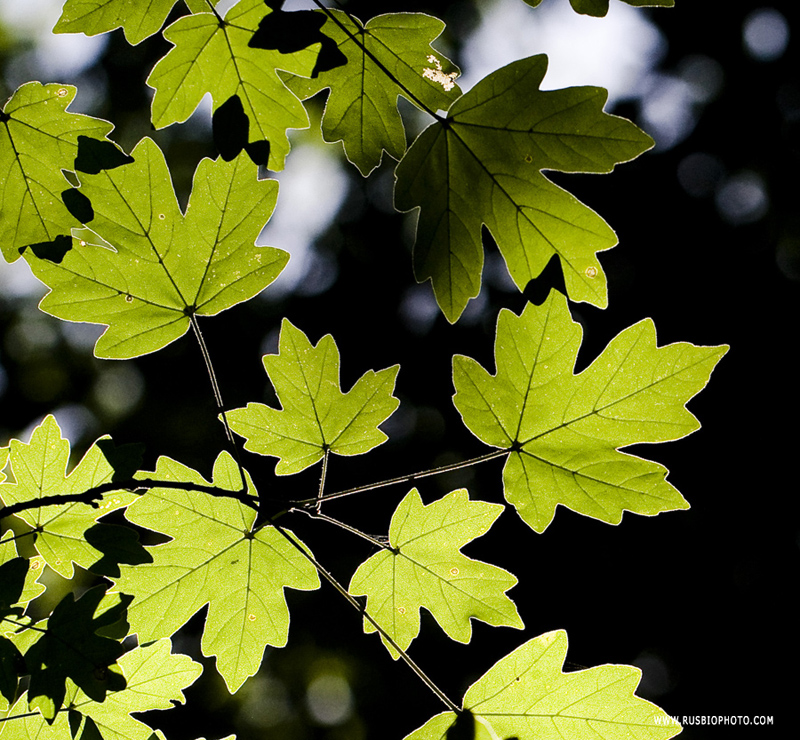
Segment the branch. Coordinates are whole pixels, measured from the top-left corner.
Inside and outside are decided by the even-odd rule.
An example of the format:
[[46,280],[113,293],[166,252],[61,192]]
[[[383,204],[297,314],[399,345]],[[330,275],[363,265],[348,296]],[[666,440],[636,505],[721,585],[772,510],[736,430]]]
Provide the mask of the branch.
[[146,491],[161,488],[202,492],[212,496],[232,498],[253,509],[258,511],[258,500],[242,491],[234,491],[190,482],[170,481],[161,481],[150,479],[129,479],[122,481],[112,481],[98,485],[80,493],[56,494],[20,502],[0,508],[0,519],[17,514],[23,511],[55,505],[62,505],[72,503],[83,503],[99,509],[98,503],[105,494],[117,491],[127,491],[140,495]]
[[290,502],[294,506],[308,507],[312,505],[316,507],[318,502],[330,500],[401,483],[407,483],[415,480],[465,468],[487,461],[503,457],[512,451],[508,449],[502,449],[463,461],[385,480],[319,496],[312,499],[303,499]]

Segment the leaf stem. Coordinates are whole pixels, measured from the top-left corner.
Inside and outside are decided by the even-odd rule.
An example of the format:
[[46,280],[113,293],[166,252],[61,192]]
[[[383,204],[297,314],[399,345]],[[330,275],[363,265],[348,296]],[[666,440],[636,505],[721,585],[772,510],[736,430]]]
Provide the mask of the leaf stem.
[[227,419],[223,401],[209,352],[198,323],[195,312],[190,314],[190,321],[194,334],[198,342],[212,387],[214,398],[225,428],[225,432],[238,468],[241,484],[240,493],[246,493],[247,485],[238,447]]
[[342,521],[326,515],[322,514],[318,511],[314,512],[304,508],[290,508],[287,513],[300,512],[314,519],[318,519],[329,523],[339,527],[368,541],[382,549],[391,549],[387,541],[381,541],[381,539],[372,536]]
[[318,492],[315,509],[317,514],[320,513],[322,501],[324,496],[324,487],[326,479],[330,449],[326,444],[322,463],[322,467]]
[[333,586],[335,590],[369,622],[393,648],[407,665],[450,711],[459,712],[459,708],[424,672],[367,611],[365,607],[340,584],[336,578],[319,563],[313,555],[304,548],[287,532],[280,525],[272,523],[272,526],[300,552],[307,560],[313,564],[319,574]]
[[[494,451],[471,459],[397,477],[340,491],[321,495],[322,500],[326,501],[397,484],[411,482],[418,479],[466,468],[487,461],[503,457],[509,454],[510,450],[504,449]],[[320,497],[313,499],[307,499],[292,501],[291,503],[296,506],[304,506],[315,505]]]

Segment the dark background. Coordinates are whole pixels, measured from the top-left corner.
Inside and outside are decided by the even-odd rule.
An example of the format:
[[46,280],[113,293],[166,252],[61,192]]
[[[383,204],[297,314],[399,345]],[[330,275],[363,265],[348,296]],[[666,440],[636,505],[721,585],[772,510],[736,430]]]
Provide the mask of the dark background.
[[[795,176],[800,152],[800,42],[792,35],[785,53],[771,62],[754,59],[742,44],[742,28],[752,4],[679,1],[676,8],[646,11],[670,44],[659,70],[677,75],[696,54],[716,62],[723,75],[715,95],[693,109],[694,127],[680,142],[645,155],[608,176],[553,176],[615,227],[621,244],[601,257],[609,276],[610,307],[604,311],[577,304],[571,308],[586,330],[578,367],[586,366],[620,330],[648,315],[655,320],[661,345],[677,341],[731,345],[707,389],[689,405],[704,427],[686,440],[632,450],[665,464],[692,509],[648,518],[627,514],[616,528],[559,508],[552,526],[537,536],[509,508],[488,535],[466,548],[467,554],[510,569],[521,581],[511,593],[527,626],[523,633],[476,624],[468,646],[450,642],[424,613],[422,631],[409,652],[454,700],[497,660],[529,638],[555,628],[569,631],[571,669],[605,663],[636,664],[645,670],[639,693],[673,715],[773,715],[774,727],[687,727],[684,738],[784,737],[795,720],[786,709],[796,657],[794,598],[798,558],[797,485],[792,466],[797,454],[797,321],[800,298],[800,227]],[[315,293],[314,275],[280,302],[257,299],[202,323],[228,407],[272,398],[259,357],[276,346],[276,330],[285,315],[314,341],[332,332],[342,354],[342,386],[348,388],[365,370],[399,364],[400,411],[385,426],[391,441],[363,458],[332,459],[328,490],[344,488],[474,456],[486,450],[463,426],[452,404],[451,356],[466,353],[491,368],[494,325],[501,306],[520,312],[526,299],[499,279],[485,279],[483,304],[452,327],[440,315],[429,325],[404,314],[413,281],[404,217],[386,208],[392,163],[385,164],[365,181],[349,166],[350,192],[336,220],[315,245],[319,264],[338,271],[329,289]],[[292,621],[288,648],[268,651],[260,678],[231,699],[212,669],[189,691],[187,708],[147,716],[174,740],[223,737],[235,731],[240,739],[402,737],[443,708],[402,662],[393,663],[375,636],[361,637],[359,618],[333,590],[325,585],[315,593],[288,592]],[[166,454],[210,476],[211,462],[225,444],[199,351],[189,335],[154,355],[121,364],[98,361],[57,321],[37,313],[32,298],[0,296],[0,359],[7,383],[0,399],[0,441],[19,435],[56,407],[83,418],[83,435],[73,441],[79,453],[106,432],[118,443],[145,441],[147,467]],[[128,148],[149,131],[146,74],[170,46],[157,36],[131,48],[117,30],[99,61],[77,80],[100,84],[106,94],[86,111],[116,123],[115,138]],[[372,549],[346,533],[302,518],[290,524],[343,583]],[[426,10],[451,23],[445,43],[453,60],[476,15],[471,2],[351,2],[346,7],[364,20],[382,11]],[[400,485],[331,504],[329,513],[375,534],[386,532],[392,511],[408,487]],[[494,463],[419,482],[425,502],[465,485],[474,498],[502,502],[501,463]],[[346,678],[355,701],[352,713],[338,725],[321,725],[307,708],[307,687],[325,673]],[[165,149],[183,198],[200,157],[216,155],[210,141],[175,128],[153,135]],[[248,456],[245,464],[271,496],[313,496],[319,469],[275,480],[272,459]],[[755,172],[768,200],[754,217],[720,207],[726,177]],[[197,654],[201,621],[197,616],[175,643],[179,649]],[[26,46],[6,32],[2,62],[9,70]],[[774,2],[794,33],[800,35],[792,2]],[[642,124],[639,105],[628,102],[614,110]],[[546,283],[528,289],[529,298],[546,293]],[[497,264],[496,250],[487,236],[489,260]]]

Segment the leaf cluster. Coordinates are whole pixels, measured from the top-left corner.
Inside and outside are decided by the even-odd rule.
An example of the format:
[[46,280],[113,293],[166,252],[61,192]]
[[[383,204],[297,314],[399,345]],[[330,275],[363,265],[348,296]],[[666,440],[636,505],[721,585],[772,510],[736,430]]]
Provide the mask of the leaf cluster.
[[[657,344],[654,323],[646,319],[620,333],[584,371],[574,373],[582,336],[567,301],[607,305],[606,281],[597,254],[616,245],[616,235],[603,219],[543,173],[607,173],[652,147],[652,140],[632,123],[604,111],[606,91],[593,87],[541,90],[548,61],[542,54],[515,61],[461,93],[456,66],[433,46],[445,23],[419,13],[390,13],[362,21],[346,10],[322,7],[286,13],[279,2],[240,0],[222,17],[210,1],[190,0],[180,18],[161,30],[175,0],[138,4],[112,0],[67,0],[54,32],[98,34],[121,28],[131,45],[159,32],[173,46],[149,73],[154,129],[180,124],[210,95],[219,157],[198,162],[187,208],[180,208],[164,153],[147,137],[127,153],[111,140],[112,123],[68,111],[74,87],[30,82],[16,90],[0,114],[0,157],[7,175],[2,197],[3,255],[9,262],[22,257],[48,290],[39,309],[62,320],[104,325],[95,356],[120,361],[159,351],[191,330],[205,361],[228,448],[219,451],[211,478],[165,455],[146,471],[134,451],[102,436],[70,470],[70,448],[53,416],[1,450],[0,515],[8,528],[0,541],[0,692],[3,698],[0,736],[150,739],[151,729],[130,713],[170,707],[203,670],[198,663],[171,650],[170,638],[205,609],[201,646],[233,695],[260,669],[267,647],[283,648],[290,637],[286,589],[312,591],[327,581],[356,611],[366,633],[378,633],[391,658],[402,660],[447,708],[408,738],[670,737],[680,730],[658,708],[634,695],[640,673],[620,665],[564,674],[565,633],[553,632],[527,640],[470,687],[458,707],[409,654],[425,610],[451,640],[470,643],[473,620],[522,630],[524,623],[510,594],[519,579],[503,568],[471,557],[461,550],[488,532],[507,506],[458,489],[427,503],[412,481],[495,458],[506,461],[498,494],[536,534],[550,526],[558,506],[616,525],[625,511],[648,516],[689,507],[661,465],[624,451],[629,445],[677,440],[700,426],[685,404],[702,389],[727,348]],[[395,394],[401,365],[366,372],[349,388],[342,388],[339,349],[331,334],[315,342],[284,317],[277,352],[262,358],[278,404],[253,401],[233,410],[225,405],[199,323],[265,291],[287,265],[288,253],[256,242],[278,201],[278,183],[262,174],[291,164],[288,131],[310,125],[305,101],[321,93],[328,95],[320,131],[365,177],[385,159],[395,160],[396,210],[419,212],[412,264],[418,281],[430,281],[441,311],[452,324],[481,289],[484,226],[492,234],[520,291],[555,257],[563,270],[566,296],[553,291],[543,303],[500,312],[495,331],[495,374],[467,356],[453,357],[454,406],[485,453],[463,462],[334,492],[325,483],[336,457],[364,455],[388,440],[381,427],[401,404]],[[303,516],[347,531],[373,547],[345,587],[288,525]],[[327,514],[329,501],[390,486],[404,489],[384,536],[373,536]],[[78,566],[97,583],[78,598],[68,592],[45,619],[34,619],[29,605],[42,590],[44,567],[72,579]],[[275,476],[291,476],[319,464],[320,486],[278,500],[271,495],[273,476],[250,472],[247,453],[276,459]],[[409,146],[398,97],[429,117],[430,123]],[[609,2],[571,0],[576,12],[604,16]],[[671,0],[624,0],[632,5],[672,5]]]

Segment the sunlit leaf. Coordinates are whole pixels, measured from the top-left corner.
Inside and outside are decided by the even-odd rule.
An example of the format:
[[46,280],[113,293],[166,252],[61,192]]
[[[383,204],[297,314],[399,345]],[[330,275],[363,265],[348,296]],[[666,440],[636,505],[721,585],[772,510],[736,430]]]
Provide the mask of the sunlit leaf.
[[[112,480],[115,471],[96,442],[67,476],[66,471],[70,454],[70,443],[62,437],[58,424],[53,416],[48,416],[33,432],[27,444],[15,439],[10,442],[10,466],[15,482],[6,482],[0,485],[0,498],[7,505],[39,499],[47,496],[81,493]],[[35,531],[31,535],[35,547],[51,568],[66,578],[73,578],[73,562],[87,569],[103,555],[86,541],[84,533],[100,516],[126,505],[134,496],[129,492],[117,491],[106,495],[98,509],[78,502],[49,505],[22,511],[17,516]]]
[[658,348],[654,324],[648,318],[621,332],[590,366],[575,376],[574,366],[582,335],[580,325],[571,319],[565,298],[554,291],[541,307],[528,304],[520,317],[504,309],[498,319],[495,347],[496,375],[492,375],[467,356],[454,356],[455,404],[470,430],[489,445],[510,450],[503,476],[506,498],[532,528],[541,533],[551,522],[558,504],[609,523],[619,523],[624,509],[647,515],[689,507],[681,495],[665,478],[667,471],[663,466],[619,450],[627,445],[678,440],[699,428],[699,423],[684,405],[705,386],[714,367],[728,347],[700,347],[681,342]]
[[41,309],[62,319],[106,324],[108,328],[96,343],[95,354],[108,358],[128,358],[158,350],[188,332],[192,316],[213,315],[255,296],[275,279],[285,265],[289,255],[275,248],[254,246],[256,238],[275,207],[278,186],[274,180],[256,180],[257,168],[243,154],[231,162],[203,159],[196,170],[189,204],[185,216],[180,210],[163,154],[153,141],[145,137],[132,152],[134,162],[93,174],[80,173],[80,191],[90,199],[95,213],[89,227],[76,234],[73,246],[60,261],[29,258],[33,273],[51,289],[40,304]]
[[[576,12],[595,17],[603,17],[607,14],[609,7],[609,0],[570,0],[571,5]],[[675,0],[621,0],[629,5],[636,7],[674,7]],[[536,7],[541,4],[542,0],[524,0],[529,6]]]
[[130,0],[66,0],[61,16],[53,29],[53,33],[82,33],[91,36],[110,31],[122,27],[128,42],[135,45],[160,30],[168,15],[177,0],[148,0],[144,2],[130,2]]
[[[576,672],[562,672],[567,649],[567,637],[565,631],[554,631],[532,639],[499,661],[466,691],[462,706],[471,712],[475,720],[475,740],[498,740],[512,737],[521,740],[642,740],[667,740],[680,732],[682,728],[659,708],[634,694],[642,674],[638,668],[621,665],[604,665]],[[404,740],[443,740],[456,720],[456,713],[446,712],[434,717],[419,729],[407,736]]]
[[228,418],[231,428],[246,439],[245,449],[280,458],[275,471],[281,475],[296,473],[321,460],[327,450],[340,455],[358,455],[369,451],[388,438],[378,427],[398,408],[399,402],[392,394],[399,366],[366,372],[346,394],[341,391],[339,372],[339,351],[332,337],[326,334],[314,347],[303,333],[284,318],[280,335],[279,354],[263,356],[263,363],[283,408],[277,409],[258,403],[249,403],[247,407],[229,411]]
[[[471,618],[497,626],[524,627],[515,606],[505,593],[517,583],[516,578],[505,570],[467,557],[459,549],[487,532],[503,509],[502,505],[470,500],[466,489],[454,491],[425,507],[416,489],[412,489],[395,510],[390,527],[390,548],[378,552],[361,565],[352,577],[349,590],[352,595],[367,595],[367,611],[404,651],[420,632],[420,607],[427,609],[451,638],[464,643],[471,641]],[[365,632],[375,632],[375,627],[365,619]],[[396,659],[399,655],[384,638],[384,643]]]
[[61,170],[73,170],[80,136],[103,140],[113,127],[111,123],[84,115],[66,112],[75,95],[77,88],[67,85],[30,82],[21,86],[8,101],[0,114],[0,180],[3,186],[0,201],[0,243],[5,260],[12,262],[19,258],[22,249],[31,245],[45,245],[53,242],[70,244],[70,228],[80,224],[64,202],[61,194],[72,190]]
[[[188,119],[207,92],[211,94],[215,111],[235,97],[250,126],[246,141],[258,162],[266,164],[273,170],[280,170],[290,149],[286,129],[307,128],[309,121],[302,103],[284,84],[276,72],[276,68],[307,77],[314,71],[319,45],[287,54],[260,48],[251,43],[262,19],[273,11],[261,0],[241,0],[225,14],[224,24],[213,13],[200,13],[179,19],[164,31],[164,37],[175,45],[156,65],[146,82],[155,89],[152,106],[152,122],[157,129]],[[263,148],[268,148],[268,157],[263,156]]]
[[[319,587],[319,578],[313,565],[286,538],[294,536],[286,529],[286,537],[270,525],[254,531],[255,511],[237,500],[194,491],[154,488],[127,508],[127,516],[134,523],[175,538],[170,542],[151,548],[153,563],[122,567],[116,590],[135,596],[127,614],[132,629],[143,643],[173,634],[207,603],[209,607],[201,645],[204,655],[217,657],[216,666],[232,693],[260,667],[266,645],[285,646],[288,637],[289,615],[283,589],[311,590]],[[163,456],[151,476],[160,481],[178,481],[210,486],[197,472]],[[238,490],[240,483],[238,468],[228,453],[222,453],[215,462],[213,484],[223,489]],[[252,483],[248,482],[249,493],[255,496]]]
[[430,45],[444,30],[444,22],[421,13],[396,13],[376,16],[364,24],[341,11],[331,10],[322,32],[334,40],[347,63],[321,72],[311,79],[295,78],[288,83],[290,88],[303,98],[308,97],[326,88],[331,89],[322,122],[324,140],[331,142],[342,140],[348,158],[366,176],[379,165],[384,151],[399,160],[406,150],[405,130],[396,104],[400,94],[416,105],[434,111],[448,108],[461,93],[454,81],[459,70]]
[[537,277],[553,255],[559,255],[569,298],[603,307],[607,304],[606,280],[596,254],[617,244],[617,237],[600,216],[546,178],[542,170],[569,172],[608,173],[618,164],[634,158],[652,146],[652,140],[629,121],[603,112],[608,92],[595,86],[546,91],[538,90],[547,68],[547,56],[539,55],[512,63],[483,79],[449,108],[446,118],[431,125],[417,138],[396,169],[395,205],[402,211],[420,208],[414,252],[414,270],[419,283],[431,278],[438,304],[449,321],[454,322],[480,290],[483,255],[481,231],[484,224],[495,238],[512,278],[520,290]]

